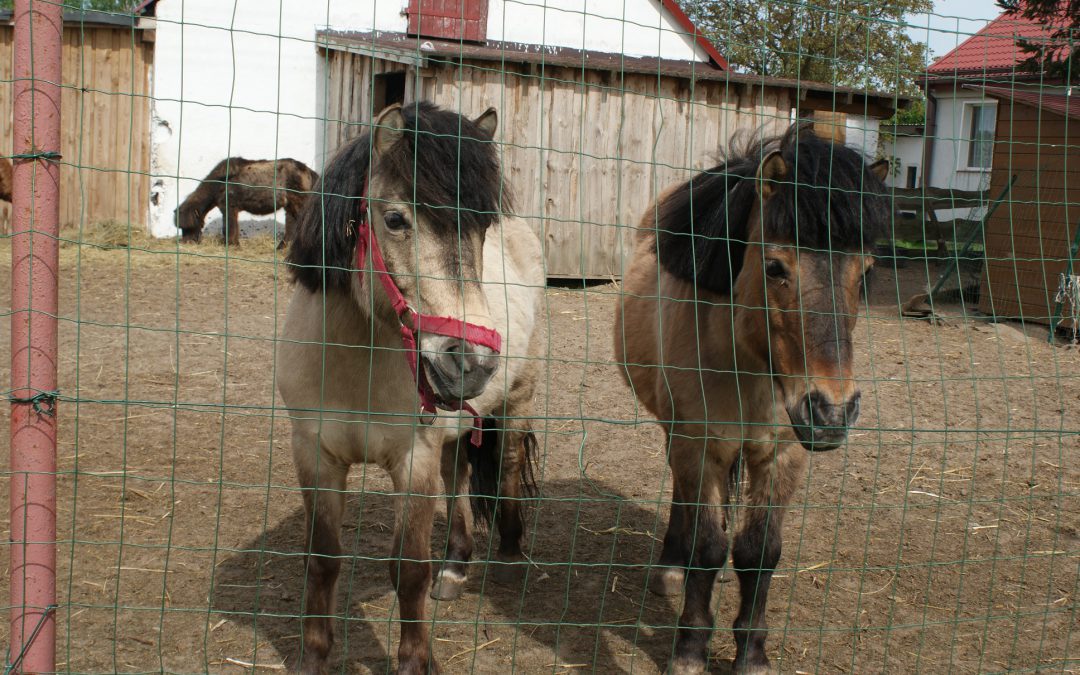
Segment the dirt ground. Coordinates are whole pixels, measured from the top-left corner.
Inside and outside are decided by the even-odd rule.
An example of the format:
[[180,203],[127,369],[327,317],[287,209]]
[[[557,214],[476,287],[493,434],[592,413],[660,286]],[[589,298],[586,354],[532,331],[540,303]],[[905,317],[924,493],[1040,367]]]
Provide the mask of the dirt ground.
[[[297,650],[302,589],[302,509],[291,466],[288,421],[275,409],[273,343],[291,289],[270,244],[249,242],[239,251],[157,244],[146,250],[63,247],[60,332],[59,567],[58,659],[64,672],[272,672]],[[1080,457],[1080,352],[1046,345],[1044,329],[1025,333],[964,316],[958,305],[943,325],[899,318],[896,304],[925,283],[925,271],[909,264],[898,277],[884,270],[857,336],[858,371],[863,381],[863,418],[845,448],[814,456],[785,526],[783,555],[770,597],[768,653],[782,673],[1079,671]],[[532,512],[527,544],[533,565],[522,589],[485,584],[483,564],[475,565],[464,597],[435,606],[434,650],[447,672],[657,673],[670,655],[680,599],[660,599],[644,591],[646,567],[657,559],[670,490],[659,430],[638,407],[613,364],[610,333],[616,285],[583,288],[550,288],[544,306],[545,352],[537,402],[543,498]],[[394,663],[398,626],[385,564],[393,515],[388,481],[378,468],[354,468],[343,540],[354,555],[342,572],[334,673],[386,672]],[[736,611],[737,584],[717,583],[713,673],[728,673],[735,646],[728,628]],[[6,240],[0,248],[0,302],[8,302],[9,256]],[[6,320],[0,324],[5,354],[11,338]],[[434,556],[439,558],[444,530],[439,524]]]

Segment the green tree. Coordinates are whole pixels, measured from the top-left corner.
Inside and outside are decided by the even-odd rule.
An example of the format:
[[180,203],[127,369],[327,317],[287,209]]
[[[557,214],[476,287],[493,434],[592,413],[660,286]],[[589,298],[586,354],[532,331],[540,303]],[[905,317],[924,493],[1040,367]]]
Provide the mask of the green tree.
[[1044,74],[1047,78],[1080,83],[1080,0],[998,0],[998,6],[1005,10],[1008,15],[1021,17],[1045,25],[1047,29],[1046,37],[1038,40],[1019,40],[1019,46],[1026,56],[1018,65],[1021,70]]
[[917,92],[917,82],[925,71],[927,53],[925,45],[912,40],[905,30],[904,19],[907,15],[931,10],[933,0],[837,0],[825,6],[787,0],[690,0],[684,5],[694,22],[718,47],[731,64],[738,69],[769,76],[832,83],[839,85],[879,88],[910,94]]

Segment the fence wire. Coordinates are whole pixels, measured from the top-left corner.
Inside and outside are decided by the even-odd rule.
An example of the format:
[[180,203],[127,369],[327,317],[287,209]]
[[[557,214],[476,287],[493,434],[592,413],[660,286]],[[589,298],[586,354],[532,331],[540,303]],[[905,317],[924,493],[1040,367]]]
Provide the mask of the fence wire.
[[[728,507],[708,509],[733,543],[746,523],[787,513],[767,598],[765,655],[781,672],[1075,672],[1080,580],[1078,254],[1080,239],[1080,115],[1074,75],[1019,70],[1018,40],[1048,41],[1047,28],[1009,17],[976,22],[917,3],[803,3],[502,2],[316,3],[164,0],[65,8],[63,43],[58,424],[57,671],[70,673],[253,672],[291,668],[305,652],[301,616],[314,602],[306,582],[332,559],[340,561],[329,672],[387,672],[398,667],[405,608],[388,576],[403,571],[392,539],[404,493],[388,476],[407,456],[381,457],[378,442],[405,427],[426,439],[422,417],[340,407],[342,393],[323,388],[318,405],[290,412],[276,386],[284,378],[340,379],[343,364],[393,362],[397,369],[360,371],[351,387],[371,398],[417,386],[386,377],[404,368],[405,347],[371,349],[324,332],[286,334],[286,314],[307,296],[313,321],[348,310],[359,334],[378,321],[360,313],[364,297],[386,310],[375,276],[346,310],[296,282],[287,254],[305,217],[321,224],[324,243],[357,223],[321,221],[336,196],[356,207],[378,181],[362,180],[364,193],[329,190],[328,165],[338,148],[374,133],[373,122],[388,105],[426,100],[474,121],[491,106],[499,113],[492,146],[504,176],[496,214],[461,213],[473,177],[451,162],[453,236],[439,241],[418,227],[412,255],[389,260],[426,270],[394,277],[405,291],[441,280],[453,291],[469,281],[435,266],[434,250],[468,269],[468,218],[509,218],[510,208],[540,238],[544,255],[518,263],[547,281],[501,283],[488,301],[528,313],[527,289],[537,291],[535,342],[527,350],[510,330],[500,368],[521,370],[536,389],[525,406],[480,411],[536,433],[538,492],[518,499],[525,506],[522,577],[498,582],[499,528],[479,528],[462,596],[425,603],[426,647],[445,672],[661,672],[691,651],[678,638],[684,604],[703,590],[691,584],[668,598],[653,593],[672,504],[718,503],[689,471],[693,495],[674,496],[665,438],[708,423],[708,440],[690,439],[705,476],[744,446]],[[887,229],[846,253],[876,262],[858,302],[841,310],[840,250],[803,243],[799,229],[774,247],[802,263],[791,285],[823,285],[832,300],[823,318],[799,302],[776,310],[762,335],[698,318],[767,309],[675,278],[655,265],[637,277],[661,283],[654,294],[627,292],[642,232],[664,218],[656,200],[706,170],[728,182],[732,153],[784,131],[802,129],[887,166]],[[762,372],[746,360],[719,373],[710,358],[777,338],[790,314],[800,327],[827,324],[833,351],[851,351],[851,371],[838,378],[861,389],[861,412],[837,450],[810,453],[791,480],[750,484],[757,466],[797,454],[776,351],[768,394],[737,402],[747,423],[682,414],[739,395],[739,378]],[[296,474],[291,416],[319,421],[317,443],[295,451],[327,472],[337,469],[343,433],[368,443],[370,464],[354,463],[342,488],[341,552],[306,560],[304,493]],[[717,561],[685,560],[682,568],[720,570],[708,604],[707,672],[726,672],[735,657],[741,581],[728,550]],[[658,330],[679,338],[658,397],[676,402],[661,423],[630,385],[613,343]],[[615,323],[629,297],[691,319],[683,324]],[[0,110],[12,105],[12,27],[0,24]],[[435,568],[457,553],[440,499],[428,560]],[[371,208],[424,211],[410,185]],[[245,160],[288,158],[323,175],[323,183],[283,160],[236,179]],[[326,242],[317,275],[356,269]],[[705,514],[687,524],[686,547],[704,551],[707,525]],[[317,349],[318,366],[281,359],[283,344]],[[696,251],[740,242],[690,228]],[[15,155],[10,116],[0,116],[0,151]],[[759,253],[750,287],[775,289]],[[428,176],[440,156],[412,157],[407,171]],[[794,382],[809,387],[811,358],[800,352]],[[487,236],[510,248],[528,244],[496,227]],[[828,199],[871,200],[861,183]],[[767,546],[747,539],[741,555],[764,559]],[[761,455],[749,449],[778,434],[784,442]],[[1046,51],[1076,49],[1074,38],[1055,37]],[[824,252],[829,272],[815,279],[808,270]],[[774,426],[757,422],[757,406],[779,415]],[[732,264],[723,253],[697,272]],[[809,190],[784,173],[775,184]],[[228,211],[242,214],[230,239]]]

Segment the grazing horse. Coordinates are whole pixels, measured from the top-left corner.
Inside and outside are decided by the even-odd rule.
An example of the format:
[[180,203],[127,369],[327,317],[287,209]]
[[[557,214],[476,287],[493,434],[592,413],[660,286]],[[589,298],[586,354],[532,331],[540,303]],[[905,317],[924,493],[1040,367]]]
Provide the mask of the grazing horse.
[[[390,473],[397,496],[389,572],[398,596],[401,625],[398,673],[438,672],[430,650],[427,598],[452,599],[461,594],[472,549],[472,517],[492,514],[498,522],[500,542],[492,574],[509,582],[523,573],[521,498],[529,487],[535,440],[528,427],[534,390],[537,313],[545,280],[539,240],[524,221],[508,214],[509,197],[492,140],[498,121],[493,108],[474,121],[425,103],[387,108],[375,121],[372,132],[344,145],[327,168],[318,191],[300,218],[287,255],[297,283],[278,348],[278,387],[291,416],[293,454],[307,515],[307,582],[300,672],[317,673],[325,666],[333,641],[336,583],[343,553],[339,540],[347,473],[352,463],[376,463]],[[431,535],[440,475],[446,488],[449,537],[445,560],[432,588]],[[478,505],[469,505],[470,473]]]
[[288,241],[291,223],[296,219],[318,181],[318,174],[301,162],[288,158],[276,160],[249,160],[239,157],[231,157],[220,161],[174,212],[174,225],[181,230],[182,242],[200,242],[206,216],[215,206],[223,215],[223,233],[230,246],[239,246],[239,215],[241,211],[256,215],[269,215],[282,208],[286,211],[285,233],[282,243]]
[[649,586],[661,596],[686,591],[670,673],[704,673],[713,621],[710,609],[713,581],[728,558],[727,508],[742,458],[749,480],[731,553],[742,599],[735,623],[736,673],[767,672],[765,607],[770,580],[781,554],[781,523],[803,473],[808,451],[838,448],[858,416],[860,396],[852,371],[852,335],[874,239],[883,232],[891,210],[881,181],[888,166],[884,161],[868,167],[859,153],[815,136],[807,126],[792,126],[782,137],[770,139],[664,193],[642,219],[633,259],[625,278],[615,323],[615,356],[637,397],[666,430],[668,459],[673,475],[673,502],[658,571]]

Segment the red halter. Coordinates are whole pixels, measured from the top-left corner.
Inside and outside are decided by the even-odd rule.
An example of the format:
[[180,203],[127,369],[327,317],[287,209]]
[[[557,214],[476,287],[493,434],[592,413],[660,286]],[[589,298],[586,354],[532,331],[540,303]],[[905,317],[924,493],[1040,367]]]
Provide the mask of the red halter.
[[[388,271],[377,240],[371,229],[368,216],[367,187],[366,182],[360,203],[361,217],[357,225],[356,267],[358,276],[363,272],[368,247],[371,252],[373,272],[380,281],[399,319],[405,354],[417,384],[421,413],[436,414],[435,396],[423,368],[419,367],[418,333],[423,332],[461,339],[470,343],[488,347],[496,354],[500,353],[501,337],[497,331],[450,317],[442,317],[419,313],[410,307]],[[481,443],[481,415],[466,401],[443,402],[449,409],[466,411],[474,417],[474,426],[470,438],[473,445],[479,447]]]

